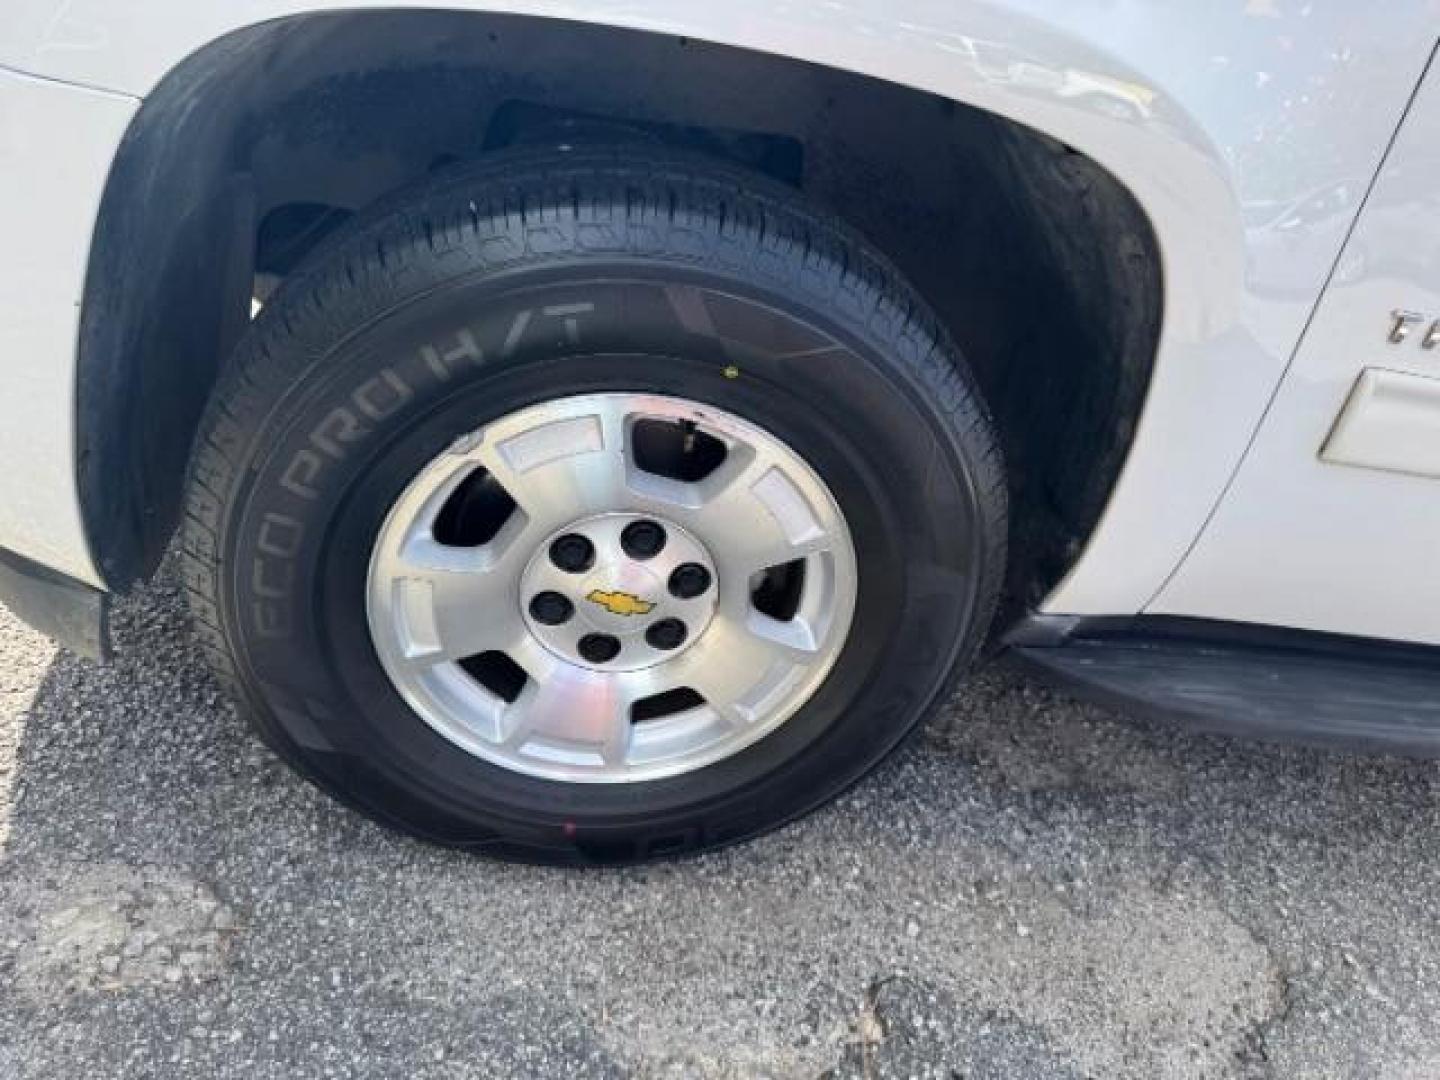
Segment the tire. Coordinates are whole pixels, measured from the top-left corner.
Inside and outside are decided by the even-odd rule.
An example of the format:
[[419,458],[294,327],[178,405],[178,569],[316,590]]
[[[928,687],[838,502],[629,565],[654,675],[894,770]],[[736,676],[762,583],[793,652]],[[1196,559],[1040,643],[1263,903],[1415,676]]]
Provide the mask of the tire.
[[[694,851],[748,838],[809,812],[857,781],[896,747],[975,656],[993,614],[1005,562],[1006,489],[993,426],[962,359],[922,301],[864,241],[781,186],[712,161],[648,149],[505,155],[450,171],[358,215],[285,281],[256,319],[215,391],[191,465],[181,560],[196,624],[213,666],[269,745],[313,782],[381,822],[433,841],[505,858],[550,863],[624,862]],[[506,751],[498,734],[472,753],[416,706],[437,667],[407,680],[408,648],[421,639],[381,569],[386,537],[418,476],[521,414],[609,401],[676,403],[690,415],[722,417],[782,455],[800,485],[819,478],[807,505],[834,508],[834,549],[783,570],[826,602],[828,668],[802,657],[793,669],[817,680],[764,735],[745,742],[717,722],[691,738],[680,766],[639,771],[629,749],[577,752],[552,768],[530,744]],[[484,602],[466,633],[533,616]],[[676,454],[710,446],[708,428],[676,419],[653,422],[689,434]],[[454,577],[417,587],[435,620]],[[595,591],[614,611],[584,607],[585,619],[617,616],[634,596]],[[732,516],[741,537],[773,530],[778,518]],[[713,625],[696,631],[695,657],[719,656]],[[419,534],[438,538],[443,514],[434,510]],[[486,683],[483,698],[504,712],[505,693]],[[394,616],[404,658],[387,652]],[[554,573],[536,553],[523,573]],[[740,463],[750,449],[715,438]],[[742,587],[770,588],[770,570]]]

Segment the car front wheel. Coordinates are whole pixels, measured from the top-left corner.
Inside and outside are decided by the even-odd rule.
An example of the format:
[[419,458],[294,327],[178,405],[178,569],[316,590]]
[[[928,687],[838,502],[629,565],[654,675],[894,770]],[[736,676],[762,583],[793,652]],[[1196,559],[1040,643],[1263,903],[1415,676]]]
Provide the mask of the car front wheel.
[[454,169],[359,216],[286,281],[258,317],[216,392],[193,463],[183,553],[197,624],[216,667],[273,747],[316,782],[382,821],[439,841],[533,862],[626,861],[718,845],[756,834],[815,808],[866,773],[899,743],[975,653],[992,613],[1004,562],[1005,487],[993,430],[960,356],[898,274],[851,232],[771,182],[702,159],[623,148],[502,157]]

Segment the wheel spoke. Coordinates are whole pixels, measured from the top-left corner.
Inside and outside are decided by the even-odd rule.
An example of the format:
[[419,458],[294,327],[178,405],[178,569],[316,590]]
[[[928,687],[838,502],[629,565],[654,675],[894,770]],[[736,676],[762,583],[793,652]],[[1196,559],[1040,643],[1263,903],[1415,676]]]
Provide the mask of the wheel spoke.
[[726,464],[699,486],[703,500],[692,516],[692,526],[711,542],[723,577],[746,584],[754,573],[835,547],[835,524],[812,505],[803,488],[783,465],[775,463],[768,456],[750,455],[731,465]]
[[777,685],[792,673],[813,666],[821,656],[806,626],[795,626],[752,612],[745,619],[718,614],[699,643],[679,661],[673,679],[694,689],[714,708],[730,720],[744,719],[766,687]]
[[761,643],[762,647],[798,666],[807,666],[813,663],[821,650],[814,627],[805,619],[798,616],[788,620],[780,620],[752,611],[746,623],[746,629],[750,637]]
[[503,430],[486,438],[474,453],[476,457],[531,520],[550,530],[587,513],[598,513],[624,504],[626,483],[623,419],[611,410],[597,408],[592,414],[543,421],[518,430]]
[[524,634],[515,597],[526,548],[524,523],[516,518],[516,526],[504,528],[490,544],[478,547],[452,547],[438,543],[427,532],[410,538],[399,552],[392,571],[395,605],[407,635],[406,658],[422,665],[442,660],[458,660],[490,650],[506,650]]
[[562,664],[555,664],[545,678],[530,682],[506,712],[506,746],[517,751],[537,742],[581,751],[596,755],[607,765],[623,765],[628,751],[632,726],[629,712],[634,698],[623,679],[608,678]]

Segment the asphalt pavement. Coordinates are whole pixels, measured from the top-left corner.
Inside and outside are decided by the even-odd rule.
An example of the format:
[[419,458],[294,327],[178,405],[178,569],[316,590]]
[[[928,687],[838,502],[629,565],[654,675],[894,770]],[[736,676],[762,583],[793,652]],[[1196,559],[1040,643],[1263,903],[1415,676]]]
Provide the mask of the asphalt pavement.
[[1438,764],[1280,747],[1209,737],[1084,705],[1000,664],[979,673],[909,749],[838,804],[766,839],[716,854],[632,870],[561,871],[502,865],[427,846],[376,827],[300,782],[254,739],[208,678],[171,577],[118,605],[116,663],[104,669],[61,653],[0,610],[0,1078],[100,1077],[659,1078],[964,1078],[1377,1077],[1400,1080],[1440,1077],[1440,809]]

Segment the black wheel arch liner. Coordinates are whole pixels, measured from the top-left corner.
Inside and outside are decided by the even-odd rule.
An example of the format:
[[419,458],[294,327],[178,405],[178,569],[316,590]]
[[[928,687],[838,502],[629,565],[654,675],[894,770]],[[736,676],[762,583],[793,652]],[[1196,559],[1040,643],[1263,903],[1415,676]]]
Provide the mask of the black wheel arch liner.
[[184,65],[165,80],[132,121],[114,159],[98,215],[81,308],[77,379],[77,483],[87,537],[103,580],[111,590],[123,590],[157,566],[178,520],[180,463],[188,459],[195,429],[222,358],[248,322],[254,209],[248,177],[237,164],[227,134],[208,124],[205,109],[196,107],[233,66],[244,41],[230,41]]

